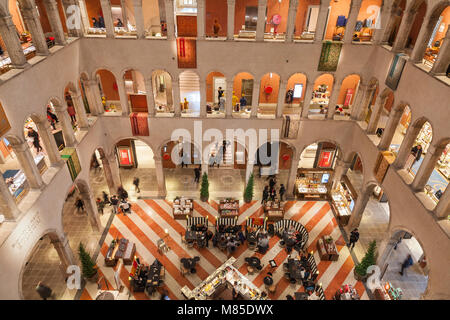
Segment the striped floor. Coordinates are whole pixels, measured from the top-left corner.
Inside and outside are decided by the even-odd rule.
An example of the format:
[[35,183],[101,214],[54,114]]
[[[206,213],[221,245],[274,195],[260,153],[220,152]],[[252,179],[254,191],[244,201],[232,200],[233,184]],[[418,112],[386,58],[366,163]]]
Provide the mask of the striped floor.
[[[109,288],[115,288],[114,279],[114,268],[104,266],[104,260],[109,244],[114,237],[125,237],[136,244],[136,253],[144,263],[151,263],[157,258],[166,268],[165,284],[162,289],[167,289],[170,299],[184,299],[180,289],[185,285],[192,289],[223,263],[227,260],[227,255],[211,245],[207,249],[187,248],[181,241],[181,234],[185,232],[186,221],[182,220],[173,220],[172,215],[171,203],[165,200],[138,200],[132,204],[132,214],[125,216],[121,214],[115,216],[97,260],[97,264],[100,268],[100,275],[106,279]],[[331,235],[336,239],[339,252],[339,260],[334,262],[321,261],[317,253],[314,253],[319,272],[318,282],[322,284],[327,299],[331,299],[339,287],[343,284],[350,284],[354,285],[362,299],[369,299],[362,283],[355,280],[353,273],[354,264],[333,215],[328,202],[322,201],[290,201],[286,203],[286,211],[285,218],[298,221],[304,225],[309,232],[308,252],[315,249],[317,239],[324,235]],[[279,237],[270,238],[269,249],[264,255],[248,250],[246,243],[238,248],[233,255],[237,259],[235,266],[257,286],[264,290],[263,278],[269,270],[268,262],[273,258],[279,267],[272,271],[277,288],[276,293],[269,295],[270,299],[286,299],[286,295],[299,291],[303,291],[303,287],[298,284],[293,286],[283,275],[282,265],[287,258],[287,252],[278,245]],[[218,204],[214,201],[194,203],[194,216],[200,216],[207,217],[212,226],[216,221]],[[242,204],[238,220],[239,224],[245,224],[246,217],[261,217],[263,213],[259,201],[254,201],[248,204]],[[184,277],[180,274],[180,258],[197,256],[201,257],[196,274],[190,274]],[[262,272],[251,275],[247,273],[244,257],[258,255],[264,266]],[[156,244],[157,240],[165,236],[165,229],[169,230],[166,242],[171,250],[164,255],[158,253]],[[96,297],[98,289],[96,284],[88,284],[83,291],[81,299],[92,299]],[[129,289],[128,274],[132,266],[125,266],[121,269],[120,277],[123,284]],[[143,293],[129,293],[129,298],[141,300],[150,299]],[[156,295],[151,299],[158,299],[160,295]],[[102,289],[107,289],[104,283]]]

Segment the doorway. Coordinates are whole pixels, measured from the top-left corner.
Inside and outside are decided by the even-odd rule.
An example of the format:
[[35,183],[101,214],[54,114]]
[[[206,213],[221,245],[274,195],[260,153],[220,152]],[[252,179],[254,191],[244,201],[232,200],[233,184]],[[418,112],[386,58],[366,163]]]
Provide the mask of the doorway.
[[241,96],[245,96],[245,98],[247,101],[247,105],[251,106],[252,104],[253,87],[254,79],[242,79],[241,92]]

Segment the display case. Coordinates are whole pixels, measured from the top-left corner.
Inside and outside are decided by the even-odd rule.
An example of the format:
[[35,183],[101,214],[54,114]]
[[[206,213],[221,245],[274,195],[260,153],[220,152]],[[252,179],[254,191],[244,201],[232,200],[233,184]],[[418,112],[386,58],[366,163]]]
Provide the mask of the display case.
[[294,191],[296,196],[301,199],[325,200],[328,199],[328,192],[330,185],[330,178],[332,170],[299,170],[296,180],[295,187]]
[[270,201],[272,200],[266,200],[268,201],[264,201],[263,205],[264,211],[265,214],[268,219],[268,221],[275,222],[283,219],[285,211],[284,210],[284,203],[279,200]]
[[176,197],[173,202],[173,213],[174,219],[182,219],[180,220],[186,219],[187,216],[192,218],[194,208],[193,201],[193,199],[189,199],[184,197]]
[[239,212],[239,200],[230,199],[226,199],[224,200],[220,200],[219,205],[218,211],[220,216],[225,217],[233,217],[238,216]]
[[352,186],[348,178],[344,176],[342,181],[337,186],[335,189],[331,190],[330,194],[331,198],[331,207],[339,223],[344,226],[348,224],[352,211],[356,201],[357,195]]

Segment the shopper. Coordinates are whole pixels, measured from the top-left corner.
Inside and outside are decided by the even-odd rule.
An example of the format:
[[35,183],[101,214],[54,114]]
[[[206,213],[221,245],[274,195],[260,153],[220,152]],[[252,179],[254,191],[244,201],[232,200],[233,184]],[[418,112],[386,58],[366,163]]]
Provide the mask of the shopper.
[[99,15],[98,22],[100,28],[105,28],[105,24],[104,19],[101,15],[100,17]]
[[201,172],[200,165],[198,168],[197,166],[194,170],[194,182],[199,183],[200,176]]
[[110,204],[113,208],[113,213],[116,214],[118,213],[119,200],[116,195],[114,195],[111,197]]
[[284,188],[284,184],[281,184],[280,187],[279,191],[280,201],[283,201],[283,197],[286,191],[285,186]]
[[117,27],[123,27],[123,23],[120,18],[117,18],[116,28]]
[[268,200],[269,194],[269,187],[266,185],[263,190],[262,199],[261,203],[263,203]]
[[98,20],[94,17],[92,19],[93,23],[93,27],[95,28],[99,28],[100,27],[99,24]]
[[127,202],[129,201],[123,200],[122,201],[119,206],[124,216],[126,216],[127,213],[131,214],[131,205]]
[[76,123],[76,114],[75,109],[72,103],[70,101],[67,106],[67,111],[71,119],[72,126],[73,125],[77,124]]
[[351,251],[354,247],[356,243],[359,239],[359,233],[357,228],[356,228],[351,232],[350,237],[350,241],[348,245],[348,246]]
[[239,284],[235,281],[233,286],[232,293],[232,299],[234,300],[238,300],[239,294],[239,292],[235,289],[238,285]]
[[139,182],[140,184],[140,179],[138,177],[134,177],[133,182],[134,187],[135,185],[135,191],[138,193],[140,193]]
[[91,167],[94,168],[94,173],[97,173],[98,170],[100,170],[100,165],[95,154],[94,154],[92,158],[92,160]]
[[221,99],[224,95],[224,91],[221,86],[220,88],[219,86],[218,91],[218,98],[219,104]]
[[275,177],[271,177],[269,181],[269,185],[270,189],[273,189],[274,188],[276,184],[276,180]]
[[247,100],[246,100],[244,95],[242,95],[240,100],[239,101],[239,102],[241,109],[245,108],[245,107],[247,104]]
[[33,139],[33,145],[35,148],[37,153],[41,152],[43,149],[41,145],[40,146],[39,136],[38,132],[33,129],[32,127],[27,127],[28,131],[27,135],[28,137]]
[[80,211],[84,211],[84,203],[82,199],[80,198],[78,198],[75,203],[75,206],[77,209],[78,214]]
[[126,200],[128,198],[128,194],[126,190],[122,187],[124,186],[119,186],[118,189],[118,196],[120,200]]
[[168,294],[167,290],[163,290],[161,294],[160,300],[171,300],[168,295]]
[[103,201],[106,205],[107,203],[109,204],[110,202],[108,194],[104,191],[102,191]]
[[98,210],[102,215],[104,214],[104,210],[105,204],[100,198],[97,198],[96,201],[97,206]]
[[40,297],[44,300],[46,300],[52,296],[52,289],[51,289],[40,281],[37,286],[36,289],[36,290]]
[[276,191],[275,187],[273,187],[270,189],[270,193],[269,197],[271,201],[274,201],[276,197]]
[[413,265],[412,255],[411,257],[410,253],[401,265],[401,271],[398,273],[403,276],[406,269]]
[[269,245],[269,241],[266,235],[262,235],[259,240],[258,243],[258,250],[261,254],[265,254],[268,249]]

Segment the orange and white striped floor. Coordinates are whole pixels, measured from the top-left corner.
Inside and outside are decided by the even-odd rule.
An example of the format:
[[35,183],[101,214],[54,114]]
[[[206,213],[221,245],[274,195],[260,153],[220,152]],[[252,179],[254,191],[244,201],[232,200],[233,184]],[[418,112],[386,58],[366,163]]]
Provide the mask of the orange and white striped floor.
[[[107,281],[109,289],[115,288],[114,275],[115,268],[104,266],[104,260],[109,244],[113,238],[124,237],[136,244],[136,255],[147,264],[151,264],[156,258],[163,264],[166,270],[165,283],[162,289],[167,289],[170,299],[184,299],[180,289],[185,285],[192,289],[228,259],[227,254],[211,245],[205,249],[189,248],[181,242],[181,235],[186,231],[186,220],[173,220],[171,202],[164,200],[138,200],[132,203],[132,214],[125,216],[121,214],[115,216],[106,238],[101,248],[97,261],[100,273]],[[288,201],[285,207],[286,211],[285,218],[298,221],[304,225],[309,233],[308,252],[313,250],[319,272],[318,281],[323,287],[326,299],[331,299],[339,287],[344,284],[350,284],[354,286],[362,299],[369,299],[362,283],[355,280],[353,273],[354,263],[346,246],[328,202],[324,201]],[[247,249],[246,243],[238,247],[233,256],[237,259],[234,265],[257,286],[264,290],[263,279],[270,268],[269,261],[274,259],[278,266],[272,273],[277,286],[276,293],[269,295],[270,299],[286,299],[286,295],[292,295],[297,291],[304,291],[300,284],[292,285],[283,275],[282,265],[288,257],[286,251],[278,245],[279,239],[276,235],[270,239],[268,251],[263,255]],[[339,253],[338,261],[321,261],[316,250],[316,242],[322,235],[330,235],[335,239]],[[208,218],[210,225],[214,225],[216,220],[218,203],[211,200],[207,203],[198,201],[194,202],[194,216],[203,216]],[[254,201],[248,204],[241,204],[238,223],[244,225],[247,217],[263,217],[263,211],[259,201]],[[200,259],[196,274],[189,274],[184,277],[180,273],[180,258],[198,256]],[[258,256],[264,266],[262,271],[251,275],[247,274],[247,270],[244,258],[253,255]],[[97,295],[98,289],[96,284],[87,284],[82,293],[81,299],[94,299]],[[169,230],[165,241],[171,250],[163,255],[158,252],[156,244],[157,240],[165,236],[165,229]],[[123,266],[120,273],[121,282],[129,290],[128,274],[132,266]],[[129,293],[129,299],[149,299],[145,293]],[[153,299],[159,299],[159,295],[154,295]],[[105,284],[102,289],[107,289]]]

